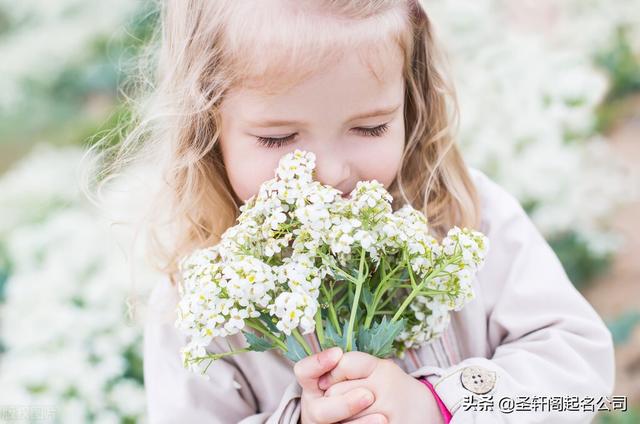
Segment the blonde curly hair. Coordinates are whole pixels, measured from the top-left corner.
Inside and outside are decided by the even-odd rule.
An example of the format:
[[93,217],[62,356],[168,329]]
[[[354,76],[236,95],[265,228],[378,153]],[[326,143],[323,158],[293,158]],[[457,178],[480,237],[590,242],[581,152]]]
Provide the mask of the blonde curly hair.
[[241,0],[168,0],[159,3],[160,20],[146,53],[140,56],[142,84],[134,84],[134,94],[127,99],[131,104],[132,117],[113,131],[124,134],[119,143],[113,145],[107,135],[89,149],[95,161],[86,185],[100,189],[121,170],[134,163],[151,163],[157,171],[146,177],[157,179],[158,188],[149,204],[149,252],[157,269],[175,281],[180,259],[194,249],[216,244],[225,230],[234,224],[239,212],[240,203],[228,180],[219,148],[220,123],[219,108],[228,91],[243,85],[273,92],[292,86],[335,62],[346,51],[359,48],[375,53],[369,57],[385,60],[391,48],[400,48],[404,57],[405,99],[404,121],[406,137],[401,166],[388,190],[394,197],[394,210],[407,203],[426,214],[433,235],[439,238],[453,225],[477,228],[479,224],[479,209],[477,193],[454,139],[454,131],[458,124],[458,107],[454,89],[446,77],[445,58],[438,46],[433,27],[422,5],[416,0],[270,0],[258,3]]

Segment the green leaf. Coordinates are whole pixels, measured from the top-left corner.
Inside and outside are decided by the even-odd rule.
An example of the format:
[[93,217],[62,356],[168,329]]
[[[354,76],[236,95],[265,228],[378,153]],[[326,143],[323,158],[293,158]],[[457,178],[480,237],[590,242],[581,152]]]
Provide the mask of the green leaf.
[[640,312],[631,310],[629,310],[611,321],[607,322],[607,326],[612,334],[613,342],[617,345],[626,343],[628,341],[636,326],[640,325]]
[[408,267],[407,269],[406,267],[402,269],[402,273],[397,277],[400,281],[405,281],[410,280]]
[[370,329],[361,329],[358,333],[358,343],[361,351],[368,353],[379,358],[386,358],[390,356],[394,353],[392,346],[395,339],[400,332],[404,327],[404,319],[394,322],[388,321],[386,316],[378,323],[374,323]]
[[261,352],[268,350],[275,348],[274,347],[271,341],[263,337],[260,337],[252,333],[248,332],[243,332],[246,340],[249,345],[249,347],[252,351]]
[[367,311],[369,311],[370,307],[372,306],[373,300],[373,295],[371,291],[367,285],[362,286],[361,295],[361,299],[365,306]]
[[363,308],[358,308],[357,312],[356,310],[355,327],[353,328],[355,328],[359,327],[359,323],[363,323],[365,314],[366,314],[366,310]]
[[264,312],[261,312],[260,321],[266,325],[268,327],[272,334],[280,334],[280,331],[276,326],[272,320],[272,317],[268,314]]
[[291,360],[296,362],[308,356],[307,355],[304,349],[296,339],[291,335],[287,335],[286,340],[287,351],[284,355]]
[[[332,325],[328,322],[325,331],[325,349],[327,349],[336,346],[340,347],[344,350],[346,346],[346,335],[348,327],[348,322],[345,322],[342,332],[342,336],[340,336]],[[352,335],[352,350],[358,350],[356,342],[356,331]]]
[[340,346],[339,342],[341,336],[337,332],[333,325],[328,321],[326,321],[326,325],[324,329],[325,341],[325,350],[336,346]]
[[601,275],[611,264],[612,256],[609,252],[604,254],[597,252],[590,248],[588,243],[577,232],[568,232],[553,237],[549,239],[549,243],[560,260],[570,279],[575,286],[580,290],[584,290],[593,280],[597,276]]

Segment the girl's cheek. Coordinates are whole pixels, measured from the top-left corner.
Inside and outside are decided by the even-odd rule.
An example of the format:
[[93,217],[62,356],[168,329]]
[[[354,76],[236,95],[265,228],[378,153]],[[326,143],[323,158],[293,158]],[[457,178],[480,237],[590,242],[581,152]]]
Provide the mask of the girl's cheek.
[[361,175],[365,175],[367,180],[375,179],[387,186],[391,184],[399,167],[402,153],[402,146],[396,146],[392,140],[384,146],[380,146],[370,151],[369,154],[364,155],[361,159],[362,170]]

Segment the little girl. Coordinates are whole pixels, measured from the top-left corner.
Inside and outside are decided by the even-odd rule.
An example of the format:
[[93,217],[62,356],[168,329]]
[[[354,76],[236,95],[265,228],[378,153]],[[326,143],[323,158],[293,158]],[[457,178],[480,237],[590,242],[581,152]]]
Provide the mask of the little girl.
[[[149,418],[152,423],[443,423],[586,423],[597,413],[600,397],[612,394],[614,369],[612,337],[598,315],[572,285],[555,255],[514,198],[479,171],[466,166],[453,140],[452,122],[456,115],[455,97],[446,80],[432,25],[418,0],[170,0],[163,4],[157,82],[143,124],[150,130],[145,152],[154,152],[165,188],[158,197],[165,202],[173,231],[164,246],[166,278],[153,290],[145,333],[144,366]],[[208,380],[183,368],[179,351],[186,341],[174,326],[180,259],[196,248],[214,245],[239,214],[239,207],[257,192],[261,183],[273,177],[279,158],[296,148],[316,153],[316,179],[348,194],[360,180],[379,180],[394,197],[394,210],[407,203],[427,214],[433,235],[439,238],[453,225],[478,229],[490,238],[490,248],[484,267],[474,280],[475,299],[454,314],[443,336],[400,358],[381,360],[364,353],[329,349],[294,364],[276,351],[251,352],[215,361],[208,369]],[[212,352],[227,351],[227,340],[215,340],[208,349]],[[143,133],[140,126],[125,141],[123,152]],[[244,344],[237,336],[229,339],[233,346]]]

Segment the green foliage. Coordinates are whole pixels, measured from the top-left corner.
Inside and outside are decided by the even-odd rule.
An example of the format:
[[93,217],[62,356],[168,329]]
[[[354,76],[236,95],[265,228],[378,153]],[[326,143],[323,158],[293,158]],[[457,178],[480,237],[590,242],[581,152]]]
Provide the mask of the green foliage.
[[404,319],[394,322],[388,321],[385,315],[381,322],[372,324],[374,325],[368,329],[360,329],[358,333],[358,342],[359,350],[380,358],[385,358],[389,357],[394,353],[393,344],[394,340],[404,327]]
[[278,334],[281,332],[280,331],[274,323],[274,318],[272,317],[268,314],[263,311],[261,314],[260,319],[263,324],[265,324],[272,334]]
[[613,129],[617,124],[618,122],[623,121],[633,108],[632,104],[633,98],[631,97],[626,97],[601,103],[596,110],[596,130],[601,133],[607,133]]
[[615,344],[621,344],[626,343],[636,326],[640,324],[640,311],[634,310],[629,310],[620,315],[615,319],[607,323],[607,325],[612,334],[612,337]]
[[626,411],[622,411],[610,412],[606,411],[599,413],[594,421],[594,424],[635,424],[640,423],[640,407],[635,406],[630,408]]
[[360,299],[364,304],[367,311],[369,311],[372,306],[373,300],[373,294],[371,290],[368,285],[364,285],[362,288],[361,295],[361,299]]
[[4,293],[7,281],[11,272],[11,264],[8,253],[4,244],[0,239],[0,303],[4,302],[5,298],[5,294]]
[[600,256],[596,256],[593,251],[589,249],[585,241],[581,240],[577,234],[572,232],[562,234],[550,239],[549,243],[563,264],[564,268],[573,284],[579,289],[586,287],[591,280],[608,269],[612,259],[611,255]]
[[285,342],[286,342],[287,352],[283,354],[292,361],[297,362],[302,359],[308,356],[303,347],[295,338],[293,335],[287,336]]
[[[339,335],[333,325],[327,322],[325,330],[325,348],[328,349],[336,346],[340,347],[344,350],[347,344],[347,340],[346,336],[348,328],[348,322],[344,322],[344,325],[342,331],[342,335]],[[355,335],[356,332],[352,332],[352,338],[351,342],[352,350],[354,351],[358,350]]]
[[260,352],[266,351],[274,348],[273,343],[264,337],[260,337],[252,333],[248,332],[243,332],[246,340],[249,345],[249,349],[253,351]]
[[13,27],[14,24],[10,17],[6,11],[3,7],[0,7],[0,36],[3,36],[10,33],[14,28]]
[[611,101],[623,97],[632,93],[640,91],[640,58],[636,57],[629,41],[629,28],[620,25],[617,29],[609,47],[607,49],[596,54],[596,63],[603,68],[609,73],[611,80],[611,87],[607,97],[607,101]]
[[[122,106],[116,109],[118,92],[121,84],[127,76],[136,72],[134,65],[142,49],[150,42],[159,17],[156,2],[143,1],[125,25],[122,35],[112,35],[94,40],[92,45],[76,58],[70,54],[65,67],[54,73],[47,80],[25,79],[21,82],[21,89],[24,93],[24,101],[4,111],[0,118],[0,131],[3,135],[0,144],[29,145],[43,136],[52,144],[78,144],[105,127],[112,128],[122,113]],[[0,27],[5,16],[0,8]]]
[[133,348],[135,347],[131,347],[124,352],[124,357],[126,361],[126,366],[123,378],[127,378],[132,379],[141,384],[144,384],[143,361],[141,355]]
[[520,201],[522,207],[525,211],[527,214],[531,215],[532,212],[538,207],[540,202],[538,200],[534,199],[528,199],[524,200]]
[[605,100],[597,109],[597,121],[596,126],[599,132],[605,132],[612,128],[618,119],[629,107],[624,100],[631,95],[640,91],[640,57],[636,56],[629,41],[629,28],[621,26],[617,30],[611,41],[609,46],[596,54],[595,59],[596,64],[608,73],[610,81],[610,88]]

